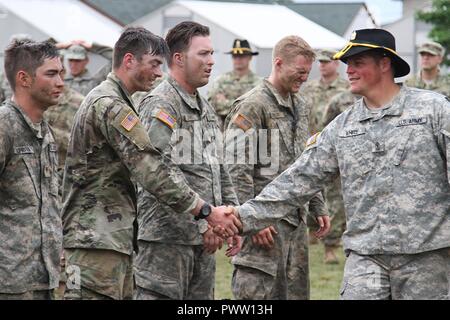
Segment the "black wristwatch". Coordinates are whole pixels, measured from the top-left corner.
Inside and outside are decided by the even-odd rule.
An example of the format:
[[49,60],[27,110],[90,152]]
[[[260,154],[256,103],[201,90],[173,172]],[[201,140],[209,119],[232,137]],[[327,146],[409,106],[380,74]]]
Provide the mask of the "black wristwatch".
[[201,208],[199,214],[193,218],[196,220],[203,219],[204,219],[208,217],[211,214],[212,210],[211,206],[209,203],[205,202]]

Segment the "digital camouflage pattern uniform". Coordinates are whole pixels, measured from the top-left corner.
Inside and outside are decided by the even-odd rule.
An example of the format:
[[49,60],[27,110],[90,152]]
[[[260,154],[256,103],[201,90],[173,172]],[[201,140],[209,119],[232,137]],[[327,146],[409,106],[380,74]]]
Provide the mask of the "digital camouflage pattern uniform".
[[58,104],[50,107],[44,112],[44,117],[52,128],[58,148],[59,164],[58,168],[62,176],[70,134],[75,115],[84,98],[81,94],[70,88],[64,86],[64,90],[59,100]]
[[[253,152],[258,153],[257,161],[243,163],[237,160],[229,165],[230,172],[240,203],[253,198],[269,183],[292,164],[302,152],[308,137],[308,119],[310,110],[303,99],[298,95],[291,94],[285,100],[269,81],[265,80],[259,86],[237,99],[233,110],[226,120],[227,127],[225,142],[227,160],[244,155],[247,160]],[[293,209],[280,221],[273,224],[278,233],[274,236],[275,246],[269,250],[253,245],[251,237],[244,237],[242,249],[231,261],[235,267],[232,282],[233,293],[236,299],[309,299],[308,243],[305,223],[307,208],[303,207],[299,209]],[[322,197],[318,195],[311,200],[310,206],[313,217],[326,214]],[[266,158],[260,153],[266,142],[271,156]],[[235,143],[236,136],[238,141],[245,142],[246,138],[254,143]],[[267,133],[267,137],[260,134]]]
[[301,91],[305,98],[307,102],[311,107],[310,126],[312,134],[319,132],[323,129],[322,120],[323,115],[326,107],[332,97],[338,93],[348,89],[349,85],[348,81],[339,77],[329,84],[324,83],[321,79],[317,79],[306,82],[304,86]]
[[12,94],[12,91],[8,81],[5,74],[6,73],[0,72],[0,103],[1,103],[6,100],[11,98]]
[[[444,96],[432,92],[402,87],[398,95],[378,113],[374,113],[366,107],[362,99],[331,122],[321,133],[310,138],[307,148],[299,159],[261,192],[256,198],[242,205],[239,210],[245,233],[262,229],[273,223],[304,203],[325,185],[330,183],[340,174],[342,183],[347,225],[343,238],[344,248],[348,255],[341,292],[342,299],[380,299],[388,297],[395,299],[449,299],[450,255],[450,103]],[[427,263],[420,262],[426,254]]]
[[99,44],[93,43],[92,47],[89,51],[93,53],[97,54],[108,60],[107,64],[99,69],[95,74],[91,74],[91,73],[87,68],[84,73],[75,77],[68,72],[64,80],[65,81],[65,85],[71,88],[85,96],[94,88],[100,84],[101,82],[105,80],[112,67],[112,60],[113,50],[111,47],[105,46]]
[[[64,246],[66,254],[66,267],[74,265],[80,269],[81,286],[66,291],[65,298],[80,299],[94,299],[109,298],[120,299],[132,297],[132,273],[131,256],[133,252],[133,223],[136,217],[136,203],[135,186],[131,179],[139,183],[151,193],[157,195],[160,202],[174,209],[177,213],[185,215],[195,207],[199,199],[198,195],[190,189],[182,179],[169,173],[169,169],[162,162],[161,154],[155,149],[139,119],[130,97],[125,88],[114,73],[110,73],[105,81],[89,93],[76,114],[69,144],[65,167],[63,187],[63,207],[62,212],[64,232]],[[68,290],[71,277],[68,273]]]
[[38,124],[34,124],[18,105],[9,100],[0,109],[0,188],[0,299],[45,299],[50,298],[50,290],[58,287],[59,277],[59,261],[62,248],[62,226],[59,211],[60,206],[58,194],[57,153],[57,147],[51,130],[45,120]]
[[[240,78],[233,70],[218,77],[212,84],[210,89],[207,94],[208,100],[214,108],[219,117],[219,122],[221,130],[225,130],[224,123],[225,119],[231,110],[234,100],[254,88],[261,82],[261,78],[251,71],[246,75]],[[225,96],[225,101],[218,98],[219,93]]]
[[[164,154],[173,164],[173,174],[179,176],[206,201],[214,206],[227,205],[237,205],[238,203],[227,168],[221,158],[223,145],[214,110],[198,92],[194,95],[188,94],[174,79],[169,77],[144,98],[139,108],[142,121],[154,146]],[[139,186],[138,191],[138,239],[139,251],[135,261],[136,299],[214,299],[215,257],[203,251],[203,234],[208,228],[206,220],[195,221],[190,215],[180,215]],[[184,155],[183,158],[177,158],[181,151]]]
[[429,90],[442,94],[450,98],[450,75],[446,75],[439,73],[437,77],[430,83],[426,82],[422,79],[421,72],[420,72],[415,75],[407,79],[405,82],[406,85],[412,87]]

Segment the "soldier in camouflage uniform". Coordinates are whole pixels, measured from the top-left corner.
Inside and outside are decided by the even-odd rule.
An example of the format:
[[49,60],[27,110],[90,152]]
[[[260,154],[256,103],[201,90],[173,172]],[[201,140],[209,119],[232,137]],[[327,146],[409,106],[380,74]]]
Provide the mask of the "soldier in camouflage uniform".
[[321,76],[319,79],[308,81],[301,90],[308,102],[312,107],[310,121],[311,134],[319,132],[323,129],[321,122],[324,112],[326,106],[334,95],[345,90],[349,87],[348,81],[339,77],[338,69],[340,61],[332,60],[332,58],[336,51],[326,49],[318,51],[317,58],[319,62],[319,68]]
[[260,54],[257,52],[253,52],[247,40],[235,39],[231,51],[226,53],[232,55],[233,67],[233,71],[228,72],[218,77],[212,84],[208,94],[208,100],[214,108],[219,117],[219,124],[222,131],[225,129],[224,124],[225,119],[231,110],[234,100],[249,91],[261,82],[261,79],[254,73],[250,69],[250,64],[252,56]]
[[[214,110],[204,98],[200,96],[197,88],[206,85],[214,62],[212,56],[213,49],[209,35],[209,28],[194,22],[182,22],[169,31],[166,38],[171,53],[169,62],[170,76],[144,98],[139,108],[143,124],[156,148],[175,164],[173,168],[175,174],[186,180],[187,184],[209,202],[215,205],[237,205],[238,203],[228,171],[220,156],[223,145]],[[136,299],[189,299],[214,299],[215,265],[214,252],[220,247],[223,240],[216,237],[206,221],[193,219],[187,215],[180,215],[139,186],[138,191],[138,253],[135,261]],[[180,151],[188,154],[188,158],[177,158]],[[181,55],[184,63],[179,64]],[[204,75],[203,70],[209,72]]]
[[[111,70],[111,64],[113,51],[111,47],[106,46],[95,43],[90,43],[80,40],[75,40],[68,43],[58,43],[57,46],[60,49],[66,49],[64,54],[68,60],[70,72],[66,75],[65,82],[66,86],[71,88],[85,96],[95,87],[105,80],[108,74]],[[94,74],[92,74],[86,67],[89,62],[88,51],[92,53],[97,54],[108,60],[109,61]]]
[[418,74],[409,78],[405,82],[408,86],[423,89],[431,90],[440,93],[449,97],[450,95],[450,76],[441,73],[439,66],[443,59],[445,51],[441,44],[434,42],[427,42],[422,44],[418,50],[421,62],[421,69]]
[[[327,207],[332,221],[330,233],[322,239],[325,247],[325,252],[324,263],[331,264],[340,263],[333,250],[340,245],[341,238],[346,226],[345,217],[345,211],[340,180],[341,179],[336,179],[331,186],[327,186],[325,196]],[[330,99],[330,103],[325,108],[321,123],[321,127],[325,127],[337,116],[353,105],[360,96],[352,94],[350,90],[347,90],[339,93]]]
[[[173,174],[149,138],[138,117],[130,96],[136,91],[148,90],[156,78],[161,76],[160,66],[167,51],[165,41],[143,28],[127,28],[116,43],[114,54],[114,71],[108,75],[107,79],[89,93],[76,114],[70,138],[64,172],[62,217],[63,221],[67,284],[64,299],[131,299],[133,284],[132,276],[133,228],[136,211],[136,195],[133,181],[138,182],[164,205],[181,214],[191,213],[197,216],[206,204],[185,182],[182,178]],[[231,216],[225,216],[226,208],[214,208],[206,218],[212,226],[222,226],[224,234],[234,234],[240,224]]]
[[58,286],[59,278],[59,260],[62,248],[62,226],[59,212],[60,204],[58,195],[57,148],[52,131],[43,117],[43,112],[51,105],[56,104],[65,84],[61,76],[62,66],[56,47],[47,42],[38,43],[28,40],[14,40],[5,51],[5,72],[14,93],[12,99],[8,100],[0,109],[0,207],[0,299],[51,299],[52,290]]
[[[58,157],[59,161],[58,170],[61,176],[62,177],[70,135],[71,130],[75,115],[84,98],[84,96],[69,87],[65,86],[57,105],[49,107],[44,114],[44,118],[51,127],[54,133],[56,142],[58,146]],[[65,73],[65,69],[63,64],[63,77]],[[61,56],[62,64],[63,62],[63,56]]]
[[[240,156],[251,159],[251,149],[258,153],[257,161],[244,164],[239,161],[230,161],[230,173],[240,202],[244,202],[256,196],[264,187],[292,164],[301,154],[309,136],[308,121],[310,109],[298,92],[302,83],[307,79],[315,56],[314,52],[304,40],[295,36],[289,36],[279,41],[275,47],[271,75],[255,88],[237,99],[232,112],[226,120],[227,126],[225,141],[227,153],[227,162]],[[281,221],[251,237],[246,237],[243,242],[242,251],[233,258],[234,271],[232,281],[232,291],[236,299],[309,299],[309,277],[306,217],[307,208],[303,208],[291,210]],[[318,193],[310,202],[310,213],[313,217],[326,214],[322,197]],[[235,145],[235,138],[239,141],[250,141],[247,145]],[[260,152],[265,149],[271,151],[269,159]]]
[[[307,82],[302,90],[308,102],[312,107],[310,119],[310,124],[311,132],[314,133],[321,131],[324,127],[322,120],[325,109],[331,98],[337,94],[347,89],[349,85],[348,81],[339,77],[338,68],[340,62],[332,59],[336,51],[325,49],[318,51],[317,59],[319,62],[319,70],[321,75],[320,79],[312,80]],[[339,244],[339,237],[335,238],[335,233],[331,233],[331,238],[325,238],[324,244],[325,248],[325,252],[324,263],[339,263],[334,251]],[[344,213],[338,208],[334,208],[330,205],[336,205],[334,197],[337,191],[332,189],[336,186],[330,186],[324,189],[324,194],[332,219],[335,212]],[[308,216],[308,226],[312,229],[318,228],[316,222]],[[315,238],[311,238],[311,243],[316,243]],[[336,218],[342,221],[342,216]],[[331,198],[327,197],[331,191]]]
[[[254,199],[240,206],[236,213],[243,223],[243,234],[265,228],[304,203],[325,185],[330,183],[340,174],[346,211],[347,228],[343,236],[344,247],[347,257],[341,291],[341,299],[449,299],[450,255],[450,124],[450,102],[445,96],[429,91],[414,89],[396,84],[393,77],[402,77],[409,73],[409,65],[395,53],[395,38],[383,29],[362,29],[354,32],[348,45],[335,56],[348,64],[347,71],[351,85],[351,91],[364,97],[336,118],[321,132],[310,138],[303,154],[295,163],[270,184]],[[326,222],[319,234],[325,234],[329,227]]]

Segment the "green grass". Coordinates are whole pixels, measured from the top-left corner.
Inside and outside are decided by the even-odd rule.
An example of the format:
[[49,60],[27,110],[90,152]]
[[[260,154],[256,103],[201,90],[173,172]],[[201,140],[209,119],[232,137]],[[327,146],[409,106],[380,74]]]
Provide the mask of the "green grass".
[[[310,245],[310,249],[309,253],[310,257],[310,272],[311,294],[311,300],[332,300],[339,299],[339,290],[343,274],[344,262],[344,254],[341,247],[335,250],[339,260],[339,264],[335,265],[327,265],[323,263],[324,248],[322,244],[316,244],[314,245]],[[233,267],[230,262],[230,258],[227,258],[224,254],[225,250],[223,249],[216,254],[216,275],[215,298],[218,299],[233,299],[231,291],[231,279]]]

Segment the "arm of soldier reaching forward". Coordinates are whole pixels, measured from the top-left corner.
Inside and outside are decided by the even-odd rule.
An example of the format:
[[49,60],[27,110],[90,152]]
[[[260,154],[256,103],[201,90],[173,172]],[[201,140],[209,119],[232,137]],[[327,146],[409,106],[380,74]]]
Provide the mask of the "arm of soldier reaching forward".
[[[339,173],[338,162],[333,140],[334,134],[333,130],[328,127],[320,134],[315,135],[310,138],[306,149],[293,165],[292,165],[273,181],[266,186],[257,197],[244,203],[239,207],[235,207],[235,215],[239,217],[243,228],[242,234],[249,234],[275,224],[280,219],[286,215],[291,211],[298,208],[309,200],[326,185],[335,179]],[[321,228],[314,234],[318,237],[322,237],[328,233],[330,228],[330,221],[328,216],[318,216],[318,222]]]
[[[163,155],[152,145],[145,129],[135,112],[127,105],[119,101],[97,101],[96,106],[102,133],[119,156],[134,178],[149,192],[161,202],[170,207],[176,212],[182,213],[187,212],[197,216],[205,203],[186,183],[179,175],[175,175],[167,165]],[[237,234],[241,225],[235,217],[226,215],[233,209],[224,207],[212,207],[212,212],[206,219],[210,225],[220,230],[219,234],[225,238]]]

